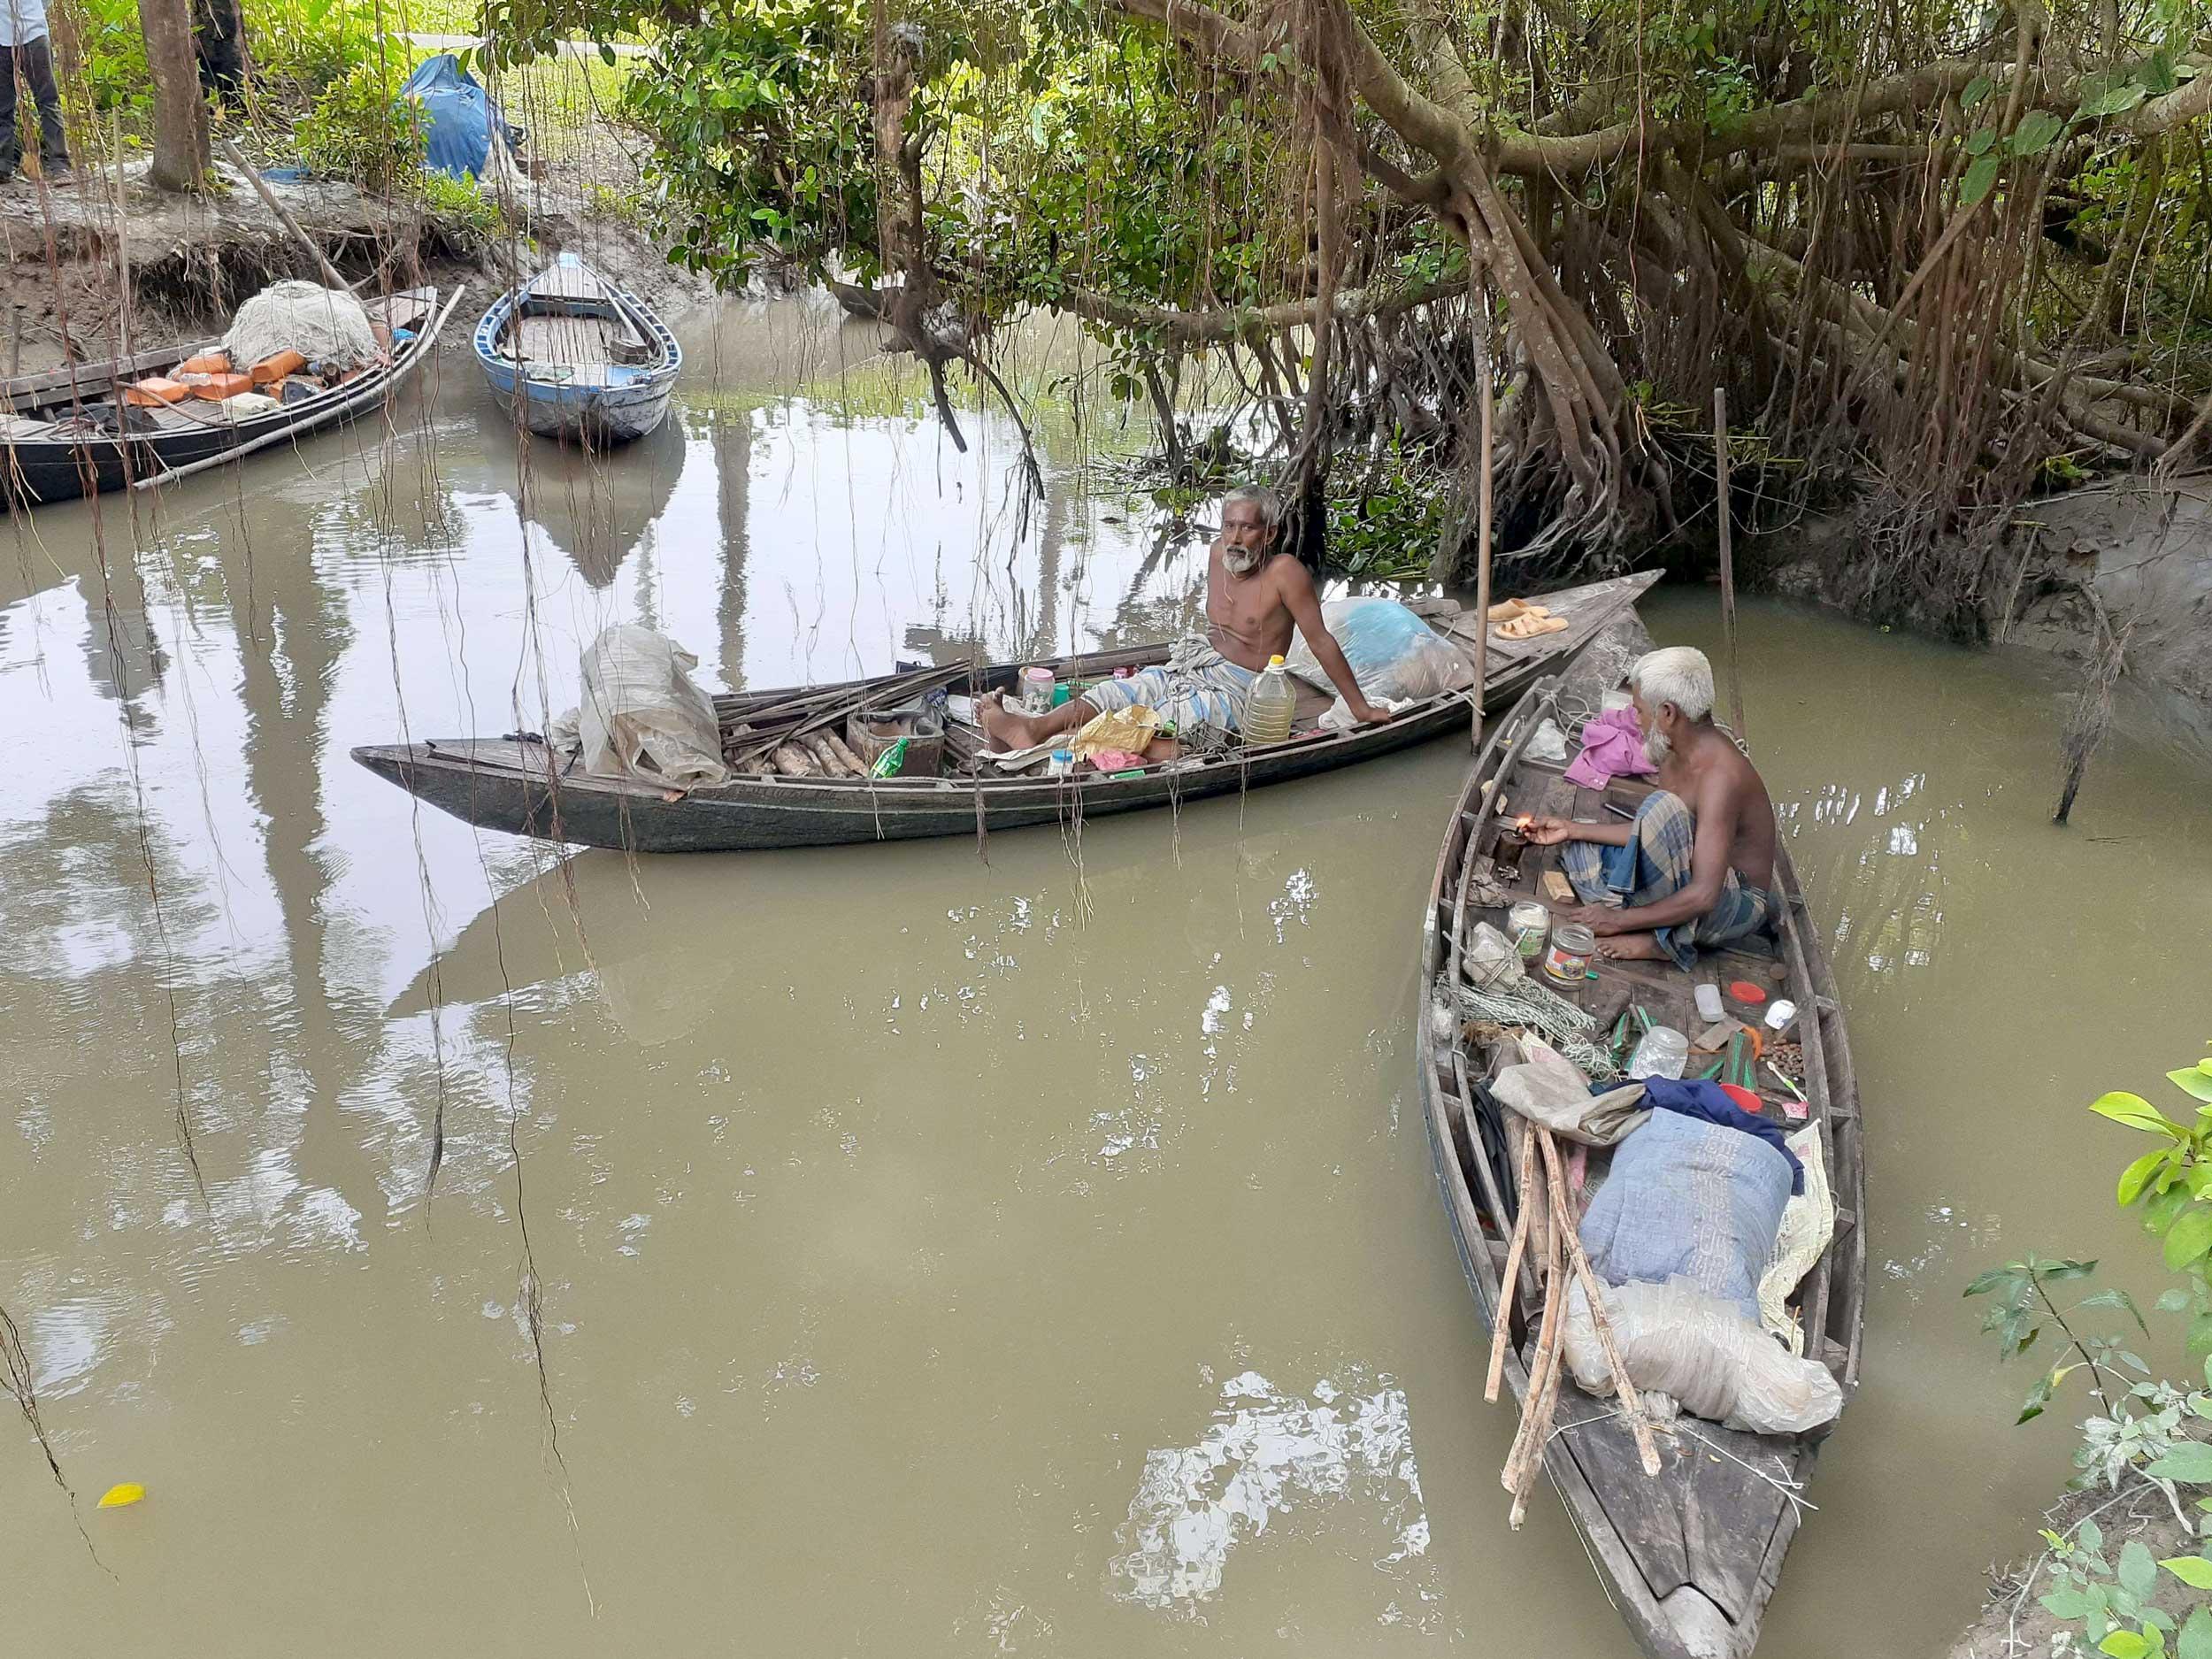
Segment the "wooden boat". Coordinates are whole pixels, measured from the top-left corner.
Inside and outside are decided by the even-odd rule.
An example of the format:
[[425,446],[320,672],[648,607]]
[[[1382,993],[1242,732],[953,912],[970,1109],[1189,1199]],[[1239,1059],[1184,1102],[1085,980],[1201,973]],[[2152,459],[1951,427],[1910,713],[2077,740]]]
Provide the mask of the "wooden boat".
[[[427,286],[363,301],[369,316],[401,336],[388,362],[346,382],[257,417],[232,421],[211,403],[196,400],[158,410],[126,409],[119,396],[125,385],[168,372],[194,356],[221,349],[219,337],[2,381],[12,421],[0,441],[5,455],[0,487],[19,503],[35,506],[134,485],[146,488],[322,428],[350,421],[379,405],[426,360],[443,324],[465,290],[457,288],[441,308],[439,290]],[[36,432],[34,422],[58,427],[50,436]]]
[[[1750,1653],[1800,1517],[1794,1493],[1811,1471],[1817,1437],[1760,1436],[1686,1417],[1659,1437],[1663,1470],[1647,1478],[1629,1431],[1611,1402],[1586,1395],[1565,1378],[1543,1463],[1616,1605],[1647,1652],[1662,1659],[1740,1659]],[[1528,740],[1560,696],[1556,681],[1533,687],[1488,740],[1454,811],[1436,870],[1421,948],[1424,980],[1448,1015],[1425,1010],[1417,1065],[1436,1174],[1458,1253],[1486,1327],[1499,1319],[1506,1239],[1516,1210],[1516,1160],[1506,1156],[1502,1110],[1486,1093],[1494,1058],[1439,992],[1460,979],[1464,945],[1479,920],[1507,932],[1502,907],[1484,907],[1475,884],[1494,880],[1514,900],[1538,899],[1538,864],[1556,864],[1553,849],[1527,847],[1513,880],[1494,864],[1502,812],[1598,819],[1601,797],[1566,782],[1563,766],[1529,759]],[[1838,1211],[1836,1236],[1793,1296],[1809,1356],[1826,1363],[1848,1398],[1859,1373],[1866,1259],[1861,1123],[1847,1039],[1830,969],[1784,844],[1778,847],[1778,953],[1786,989],[1772,983],[1776,946],[1702,953],[1695,977],[1722,984],[1747,979],[1795,1002],[1807,1094]],[[1595,1011],[1620,1000],[1622,982],[1654,1019],[1694,1036],[1706,1027],[1694,1015],[1691,978],[1669,963],[1599,963],[1600,977],[1567,996]],[[1517,1400],[1527,1409],[1529,1333],[1538,1316],[1530,1275],[1517,1274],[1520,1291],[1505,1314],[1512,1342],[1504,1368]],[[1758,1074],[1764,1115],[1782,1122],[1785,1091],[1762,1066]],[[1632,809],[1649,786],[1617,779],[1601,799]]]
[[532,281],[497,298],[479,322],[472,343],[488,380],[518,425],[541,436],[595,447],[633,441],[654,430],[664,422],[683,358],[672,332],[640,301],[601,277],[572,253],[563,253]]
[[[1092,772],[1064,779],[1002,774],[975,758],[983,743],[975,728],[956,725],[948,731],[946,775],[870,779],[747,775],[679,795],[635,780],[595,776],[536,741],[460,739],[355,749],[356,760],[432,803],[476,826],[557,841],[641,852],[721,851],[975,833],[1153,808],[1312,776],[1469,728],[1469,695],[1456,691],[1422,701],[1387,722],[1343,732],[1314,729],[1331,696],[1302,695],[1298,726],[1287,742],[1111,777]],[[1491,638],[1487,663],[1489,706],[1501,706],[1631,608],[1657,576],[1645,573],[1537,596],[1570,626],[1523,642]],[[969,691],[1013,690],[1021,664],[848,681],[819,695],[886,707],[910,689],[964,679]],[[1051,664],[1064,684],[1165,661],[1168,646],[1068,657]],[[1471,656],[1478,619],[1450,600],[1427,598],[1413,605],[1443,637]],[[787,689],[715,699],[725,733],[803,694]]]

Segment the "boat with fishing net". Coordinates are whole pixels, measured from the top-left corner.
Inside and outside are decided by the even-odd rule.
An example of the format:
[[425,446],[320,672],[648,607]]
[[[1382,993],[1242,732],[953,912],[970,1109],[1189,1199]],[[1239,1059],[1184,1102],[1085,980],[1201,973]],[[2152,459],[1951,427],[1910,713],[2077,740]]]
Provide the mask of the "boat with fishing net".
[[[1626,665],[1619,652],[1601,670],[1537,684],[1491,734],[1454,810],[1433,879],[1421,951],[1429,996],[1418,1042],[1418,1079],[1442,1202],[1479,1317],[1493,1335],[1486,1397],[1509,1386],[1520,1422],[1502,1477],[1517,1527],[1540,1474],[1550,1477],[1613,1602],[1647,1652],[1662,1659],[1741,1659],[1751,1653],[1804,1506],[1803,1491],[1822,1441],[1859,1378],[1865,1275],[1864,1175],[1859,1105],[1842,1008],[1785,843],[1776,847],[1774,930],[1699,956],[1695,964],[1587,957],[1588,940],[1555,924],[1577,901],[1556,853],[1517,834],[1531,815],[1594,823],[1633,812],[1651,785],[1620,775],[1593,789],[1570,781],[1555,733],[1573,730]],[[1671,1064],[1645,1067],[1642,1043]]]
[[[283,283],[247,302],[226,337],[155,349],[4,380],[5,414],[0,416],[0,487],[18,504],[37,506],[133,486],[150,488],[360,417],[382,405],[425,361],[465,288],[442,298],[434,286],[366,298],[303,283]],[[265,299],[270,309],[305,319],[311,346],[322,332],[320,313],[342,309],[361,334],[360,349],[342,358],[303,350],[264,349],[269,341],[286,338],[281,326],[250,344],[241,342],[240,325]]]
[[518,425],[538,435],[595,448],[633,441],[657,429],[666,418],[683,351],[672,333],[641,301],[600,276],[573,253],[564,253],[531,281],[498,297],[480,319],[473,339],[474,350],[491,388]]
[[[1334,698],[1302,681],[1288,741],[1048,776],[1047,757],[1017,757],[1012,770],[992,755],[972,710],[976,695],[1018,691],[1025,664],[951,664],[815,687],[784,688],[712,698],[721,756],[706,757],[696,785],[665,776],[596,772],[568,741],[528,733],[354,749],[357,762],[470,824],[549,841],[641,852],[727,851],[954,835],[1073,823],[1102,814],[1147,810],[1307,778],[1469,729],[1476,641],[1486,626],[1474,611],[1448,598],[1422,598],[1409,605],[1445,652],[1463,662],[1458,687],[1412,701],[1385,722],[1344,728],[1325,722]],[[1541,629],[1490,625],[1482,669],[1488,706],[1501,706],[1624,615],[1658,577],[1647,572],[1531,596],[1548,613]],[[1040,665],[1071,694],[1116,673],[1167,663],[1171,647],[1161,645],[1061,657]],[[873,775],[902,734],[907,741],[894,775]]]

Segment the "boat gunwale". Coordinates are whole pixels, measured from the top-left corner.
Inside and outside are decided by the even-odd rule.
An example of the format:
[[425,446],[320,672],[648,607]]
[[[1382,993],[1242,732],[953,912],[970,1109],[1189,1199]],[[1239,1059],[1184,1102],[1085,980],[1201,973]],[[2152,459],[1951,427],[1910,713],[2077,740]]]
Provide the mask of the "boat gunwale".
[[[558,772],[439,749],[440,742],[477,744],[478,739],[427,739],[411,745],[364,745],[352,750],[355,760],[503,780],[554,793],[650,800],[657,804],[743,807],[786,799],[796,806],[810,795],[846,797],[822,803],[833,810],[920,815],[956,803],[963,811],[979,795],[1009,810],[1069,803],[1079,808],[1115,799],[1225,793],[1240,783],[1270,785],[1279,773],[1332,771],[1425,741],[1472,716],[1472,687],[1425,698],[1384,722],[1338,731],[1315,729],[1258,751],[1233,750],[1196,768],[1151,767],[1134,779],[1093,773],[1058,777],[929,777],[875,779],[745,772],[722,783],[682,791],[679,802],[664,802],[669,788],[647,780],[574,772],[572,757]],[[1077,674],[1165,661],[1171,646],[1156,644],[1037,660],[1039,664]],[[733,707],[812,692],[858,693],[896,681],[896,674],[717,696],[718,715],[726,720]],[[1633,604],[1659,578],[1655,572],[1585,585],[1588,590],[1614,589],[1570,654]],[[1520,697],[1525,688],[1563,658],[1554,650],[1506,666],[1486,693]],[[969,684],[1001,680],[1010,685],[1025,661],[972,664]]]

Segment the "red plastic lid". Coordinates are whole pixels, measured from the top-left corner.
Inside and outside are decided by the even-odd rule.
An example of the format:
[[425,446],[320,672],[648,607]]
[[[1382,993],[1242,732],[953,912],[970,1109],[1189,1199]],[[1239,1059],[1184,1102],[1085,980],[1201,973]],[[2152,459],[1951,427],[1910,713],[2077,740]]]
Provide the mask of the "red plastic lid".
[[1747,1113],[1755,1116],[1761,1112],[1762,1102],[1754,1092],[1736,1085],[1723,1083],[1719,1086],[1736,1105]]
[[1727,986],[1727,995],[1735,1001],[1755,1006],[1766,1002],[1767,995],[1762,987],[1750,981],[1738,980]]

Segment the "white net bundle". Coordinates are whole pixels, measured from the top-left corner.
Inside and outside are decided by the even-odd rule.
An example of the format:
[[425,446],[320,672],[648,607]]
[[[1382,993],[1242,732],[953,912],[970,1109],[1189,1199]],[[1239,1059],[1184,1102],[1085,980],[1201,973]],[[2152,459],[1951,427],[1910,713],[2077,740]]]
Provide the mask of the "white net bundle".
[[287,280],[272,285],[240,305],[225,343],[234,365],[243,368],[288,350],[297,351],[311,363],[326,363],[343,370],[374,363],[381,355],[365,309],[352,294],[303,280]]

